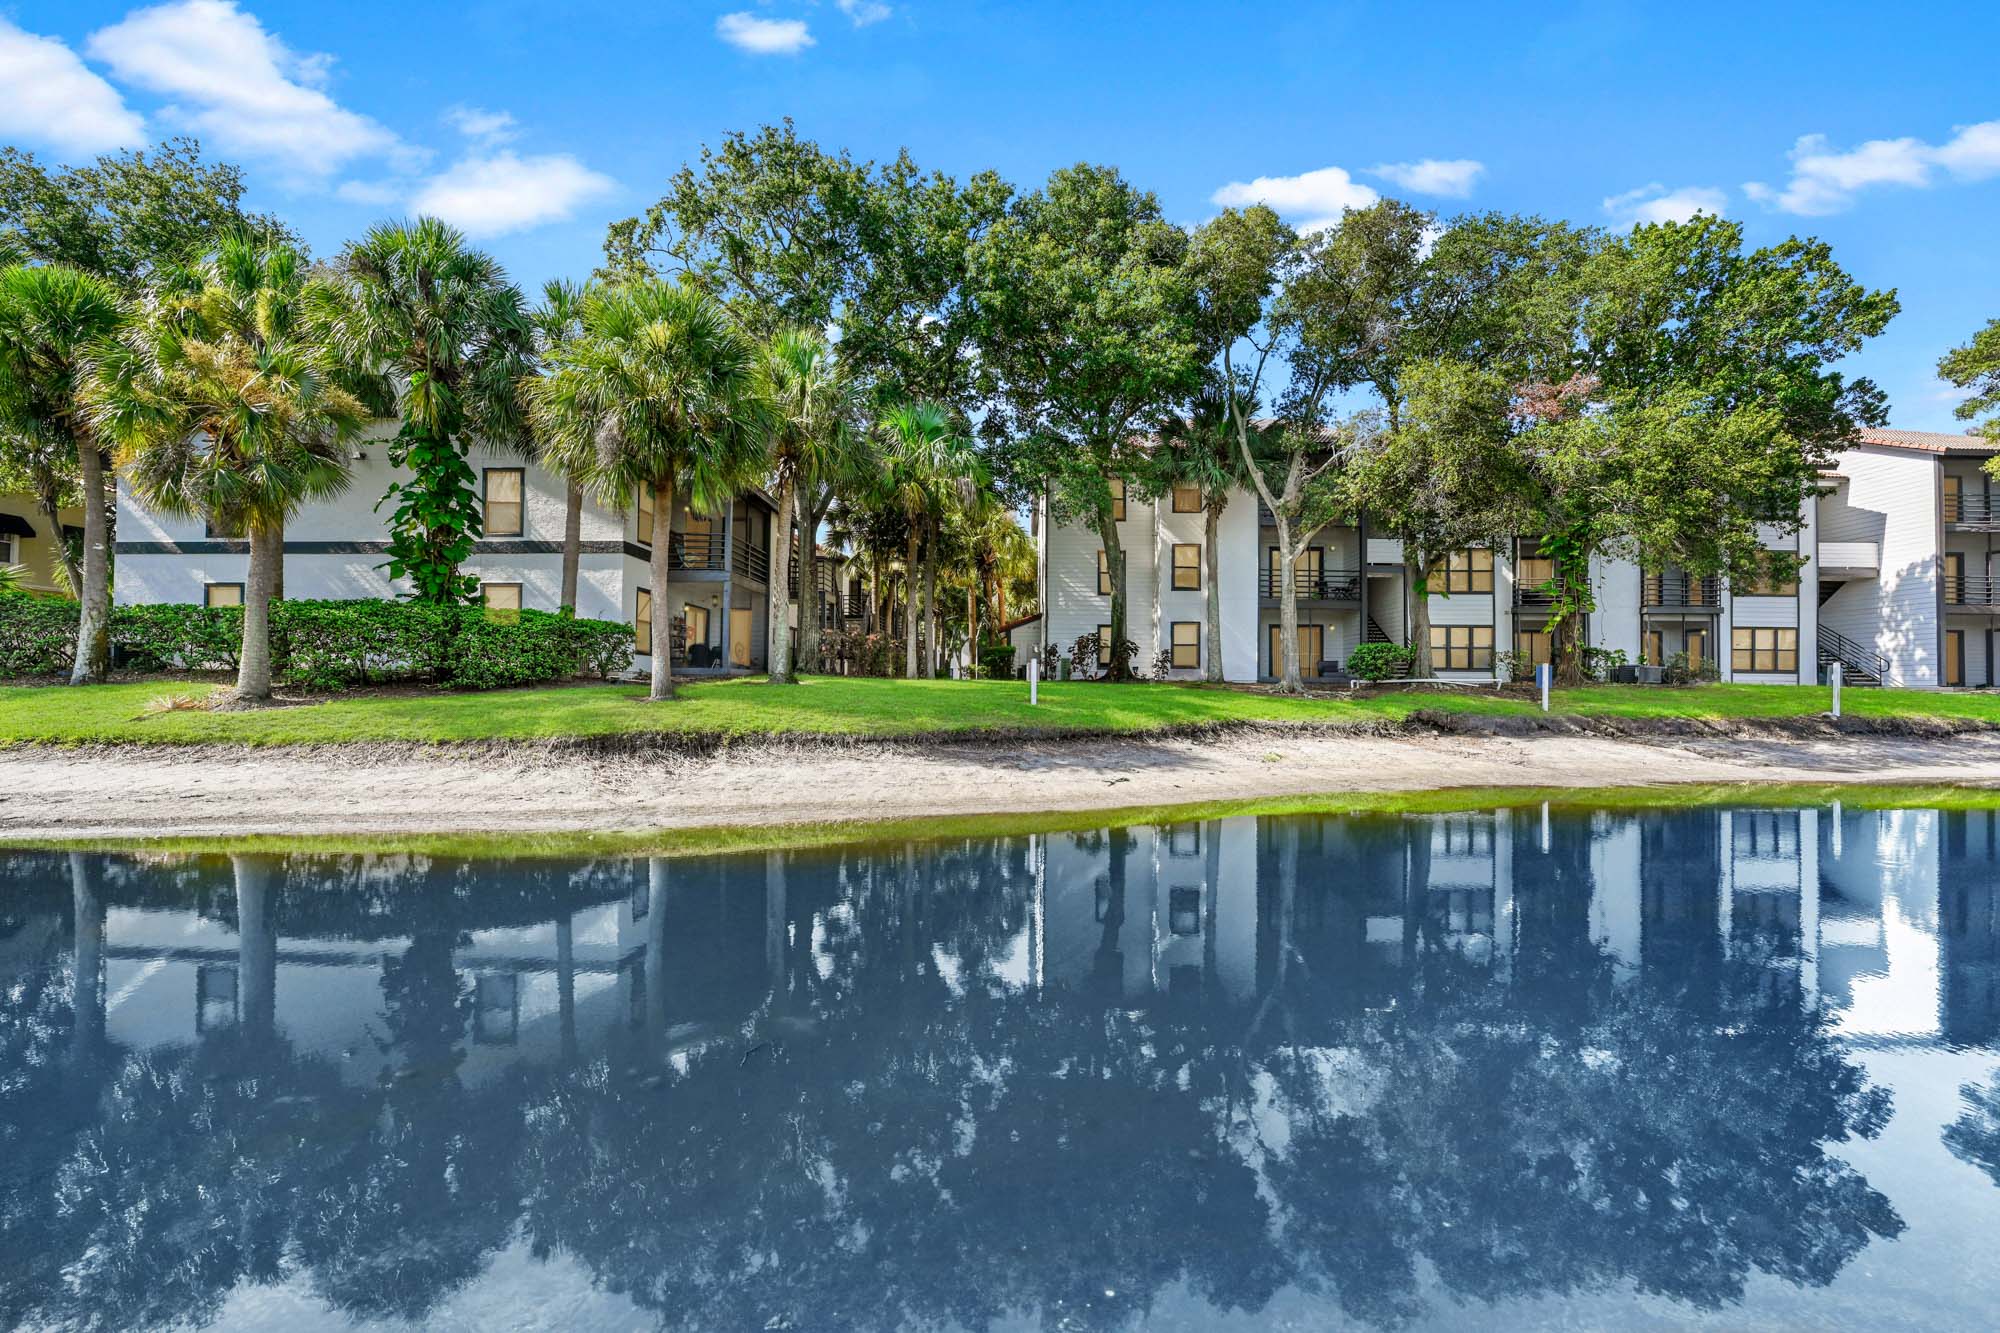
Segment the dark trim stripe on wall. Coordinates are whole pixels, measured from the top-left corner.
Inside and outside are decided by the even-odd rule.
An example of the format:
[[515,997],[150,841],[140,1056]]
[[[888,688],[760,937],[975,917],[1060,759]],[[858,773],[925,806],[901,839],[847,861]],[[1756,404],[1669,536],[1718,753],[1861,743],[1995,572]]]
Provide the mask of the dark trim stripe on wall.
[[[113,551],[120,555],[181,555],[248,554],[248,541],[238,539],[201,539],[184,541],[117,542]],[[385,541],[286,541],[283,548],[287,555],[388,555],[390,545]],[[472,555],[495,555],[561,554],[564,545],[558,541],[500,539],[475,541]],[[644,560],[650,558],[650,548],[632,542],[612,541],[585,541],[579,545],[582,554],[622,554]]]

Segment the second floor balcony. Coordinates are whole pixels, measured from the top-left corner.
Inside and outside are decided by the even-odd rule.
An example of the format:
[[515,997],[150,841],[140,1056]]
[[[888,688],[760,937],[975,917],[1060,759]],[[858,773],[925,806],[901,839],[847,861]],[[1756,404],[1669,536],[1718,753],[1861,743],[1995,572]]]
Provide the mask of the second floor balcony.
[[1721,604],[1722,582],[1718,576],[1694,576],[1678,572],[1645,574],[1642,579],[1642,606],[1647,609],[1667,608],[1708,612],[1719,612]]
[[[1316,569],[1300,569],[1296,571],[1296,595],[1300,601],[1360,602],[1362,573],[1357,569]],[[1267,567],[1260,574],[1260,598],[1275,599],[1282,595],[1282,575],[1280,570]]]
[[1992,496],[1981,493],[1954,493],[1947,491],[1943,498],[1943,519],[1946,524],[1964,529],[1985,530],[2000,530],[2000,506],[1996,505]]
[[1984,575],[1947,574],[1943,580],[1944,600],[1948,608],[1984,611],[2000,611],[2000,580]]
[[1513,604],[1520,607],[1548,607],[1562,599],[1566,588],[1566,581],[1558,575],[1531,580],[1525,575],[1515,582],[1513,589]]

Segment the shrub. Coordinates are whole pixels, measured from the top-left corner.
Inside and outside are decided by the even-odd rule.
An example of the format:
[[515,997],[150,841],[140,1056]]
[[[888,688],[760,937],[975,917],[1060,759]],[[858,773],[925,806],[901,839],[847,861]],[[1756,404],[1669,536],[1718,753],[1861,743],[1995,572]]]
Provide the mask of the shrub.
[[1621,649],[1608,649],[1586,646],[1582,651],[1582,666],[1584,676],[1590,680],[1600,682],[1609,681],[1614,669],[1628,665],[1628,655]]
[[1358,680],[1377,681],[1409,677],[1415,666],[1415,650],[1409,646],[1385,642],[1366,642],[1356,646],[1349,655],[1349,670]]
[[[632,629],[623,623],[582,619],[530,610],[493,616],[482,608],[368,600],[334,601],[280,600],[270,607],[274,678],[309,689],[330,691],[395,680],[428,679],[455,688],[482,689],[566,679],[583,674],[607,679],[628,669],[633,653]],[[110,630],[119,664],[130,669],[234,670],[241,638],[242,609],[160,604],[114,608]],[[73,655],[77,604],[0,596],[0,677],[44,676],[66,670]]]
[[1012,644],[989,642],[982,646],[979,656],[979,666],[986,679],[1004,679],[1013,675],[1015,650]]

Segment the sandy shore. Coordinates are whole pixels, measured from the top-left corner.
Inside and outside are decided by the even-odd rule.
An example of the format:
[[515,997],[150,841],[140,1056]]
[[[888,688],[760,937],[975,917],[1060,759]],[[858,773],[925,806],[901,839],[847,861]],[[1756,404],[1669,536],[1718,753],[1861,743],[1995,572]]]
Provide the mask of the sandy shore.
[[478,751],[383,746],[344,750],[148,749],[81,751],[24,748],[0,755],[0,836],[20,838],[343,833],[626,831],[1106,808],[1313,794],[1497,786],[1609,787],[1675,783],[1855,782],[2000,786],[2000,736],[1626,739],[1586,736],[1301,735],[1264,731],[1188,740],[1107,740],[924,746],[757,745],[703,757],[656,754],[594,757],[525,748]]

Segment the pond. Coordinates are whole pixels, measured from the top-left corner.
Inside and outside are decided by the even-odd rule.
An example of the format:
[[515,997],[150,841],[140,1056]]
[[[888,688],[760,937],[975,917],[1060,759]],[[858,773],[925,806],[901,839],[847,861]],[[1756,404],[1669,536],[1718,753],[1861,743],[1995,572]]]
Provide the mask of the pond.
[[2000,1297],[2000,814],[1833,807],[1273,818],[672,860],[12,854],[0,861],[0,1325],[11,1327],[1113,1328],[1984,1327]]

